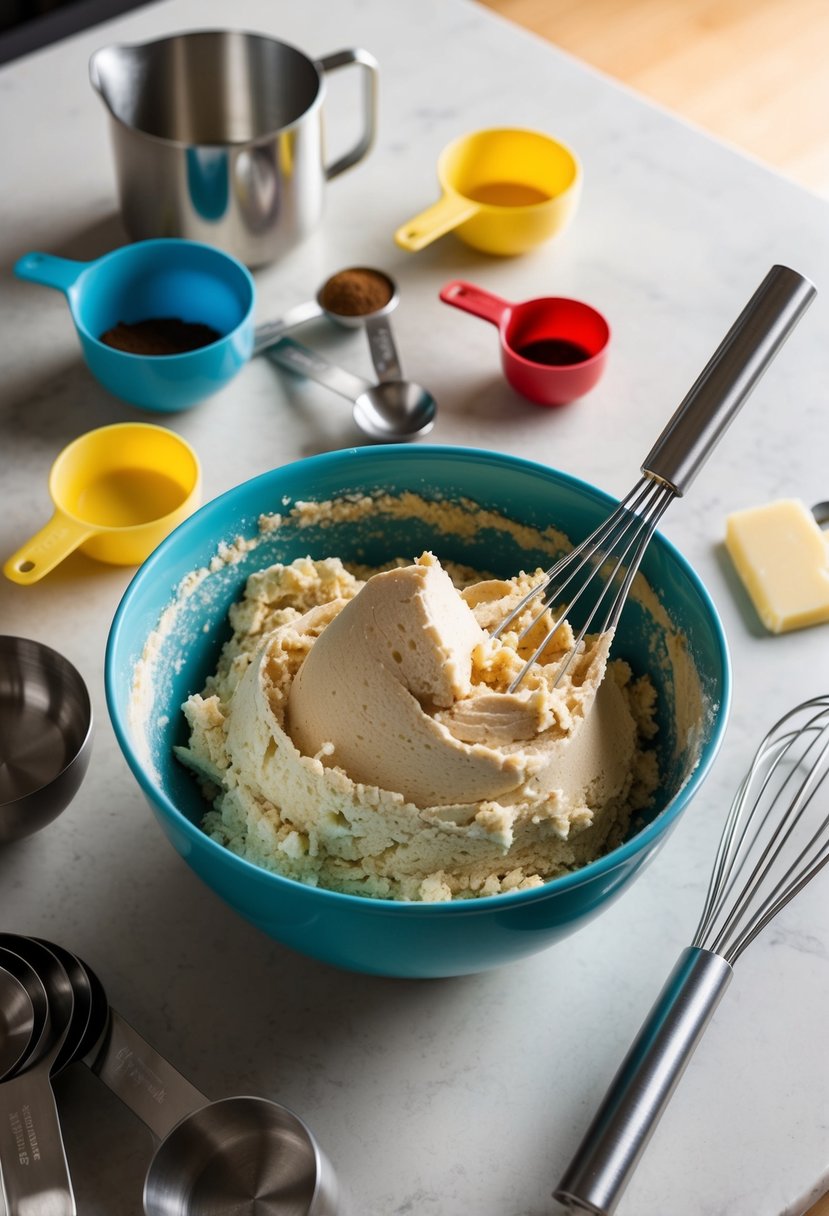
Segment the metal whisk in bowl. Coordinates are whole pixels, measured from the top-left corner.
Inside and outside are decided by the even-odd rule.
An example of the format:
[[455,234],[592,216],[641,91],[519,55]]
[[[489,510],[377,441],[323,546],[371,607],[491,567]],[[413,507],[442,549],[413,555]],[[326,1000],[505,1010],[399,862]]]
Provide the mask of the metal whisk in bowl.
[[804,702],[785,714],[764,737],[730,807],[716,857],[704,908],[692,946],[682,954],[615,1077],[582,1142],[553,1195],[571,1210],[610,1216],[634,1170],[659,1119],[733,974],[732,965],[756,936],[829,860],[829,737],[829,693]]
[[[509,688],[515,692],[563,623],[581,603],[584,621],[559,669],[555,683],[562,678],[587,633],[615,630],[631,585],[658,522],[674,498],[682,496],[815,295],[815,285],[795,271],[778,265],[772,267],[677,409],[641,466],[642,477],[603,524],[547,571],[543,579],[514,608],[491,635],[497,639],[517,620],[519,644],[534,630],[550,607],[554,608],[542,641],[537,645]],[[527,623],[521,618],[537,595],[541,597],[541,610]]]

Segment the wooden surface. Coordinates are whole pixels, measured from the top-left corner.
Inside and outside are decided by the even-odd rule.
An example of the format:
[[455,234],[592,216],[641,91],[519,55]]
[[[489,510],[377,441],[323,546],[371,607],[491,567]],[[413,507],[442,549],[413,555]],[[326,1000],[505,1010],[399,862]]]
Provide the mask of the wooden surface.
[[775,167],[803,185],[829,198],[829,5],[825,0],[480,0],[486,7],[529,29],[705,129]]

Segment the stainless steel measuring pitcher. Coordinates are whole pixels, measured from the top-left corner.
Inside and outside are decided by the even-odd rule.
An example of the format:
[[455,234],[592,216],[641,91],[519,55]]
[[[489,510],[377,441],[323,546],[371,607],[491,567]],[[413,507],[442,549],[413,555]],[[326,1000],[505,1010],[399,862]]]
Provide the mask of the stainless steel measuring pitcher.
[[[376,128],[377,62],[369,52],[358,48],[339,51],[314,61],[293,46],[263,35],[238,31],[206,30],[183,33],[142,44],[108,46],[97,51],[90,59],[90,80],[108,109],[123,223],[133,239],[174,236],[214,243],[252,267],[273,261],[310,233],[321,217],[325,182],[361,160],[372,146]],[[326,74],[351,64],[361,68],[362,129],[354,146],[330,164],[325,160],[323,120]]]

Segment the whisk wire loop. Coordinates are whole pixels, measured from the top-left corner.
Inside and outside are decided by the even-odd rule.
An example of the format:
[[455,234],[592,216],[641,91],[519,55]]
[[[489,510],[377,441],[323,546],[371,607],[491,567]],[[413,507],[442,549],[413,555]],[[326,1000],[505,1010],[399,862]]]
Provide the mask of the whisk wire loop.
[[776,914],[829,860],[829,810],[813,823],[805,814],[829,775],[829,695],[808,700],[782,717],[763,739],[730,807],[715,861],[702,914],[693,945],[717,953],[732,964]]
[[[829,736],[813,766],[801,785],[778,831],[766,849],[766,864],[763,869],[758,862],[756,875],[750,885],[744,891],[732,917],[735,923],[734,937],[725,940],[729,961],[735,960],[777,913],[819,871],[829,858],[829,842],[826,837],[829,817],[824,818],[771,888],[764,892],[762,884],[777,875],[771,868],[777,857],[791,841],[795,830],[799,825],[799,818],[807,809],[820,786],[829,774],[829,768],[820,768],[829,755]],[[756,908],[753,901],[760,896],[762,901]],[[741,916],[748,916],[746,923],[742,926]]]
[[615,629],[646,548],[664,511],[675,496],[674,488],[650,476],[643,476],[606,520],[583,541],[551,567],[540,582],[525,595],[493,632],[492,637],[498,638],[537,596],[541,597],[540,610],[519,633],[517,642],[523,641],[539,623],[550,606],[561,602],[571,587],[570,597],[565,607],[559,609],[540,642],[510,685],[509,692],[515,692],[531,668],[539,659],[559,628],[588,593],[598,575],[604,577],[587,616],[557,671],[554,686],[562,679],[589,632],[604,632]]

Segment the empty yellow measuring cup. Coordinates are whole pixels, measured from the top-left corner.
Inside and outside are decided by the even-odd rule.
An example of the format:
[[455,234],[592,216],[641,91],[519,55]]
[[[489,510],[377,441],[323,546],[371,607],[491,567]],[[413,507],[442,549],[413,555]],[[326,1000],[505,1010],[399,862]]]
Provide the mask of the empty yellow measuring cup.
[[580,190],[581,167],[574,153],[562,143],[541,132],[520,128],[499,128],[479,131],[456,139],[441,152],[438,162],[438,177],[442,193],[438,201],[401,226],[395,234],[395,242],[406,250],[417,251],[452,229],[467,245],[489,254],[510,255],[521,254],[561,232],[574,214]]
[[56,509],[50,521],[3,564],[3,572],[11,581],[22,584],[35,583],[78,547],[95,560],[118,565],[139,565],[171,530],[195,510],[200,498],[201,472],[197,455],[181,437],[166,428],[146,423],[121,423],[95,429],[74,440],[57,456],[49,476],[49,492]]

